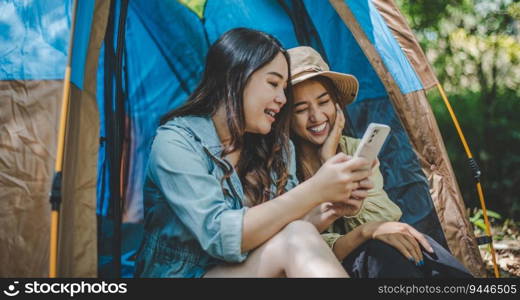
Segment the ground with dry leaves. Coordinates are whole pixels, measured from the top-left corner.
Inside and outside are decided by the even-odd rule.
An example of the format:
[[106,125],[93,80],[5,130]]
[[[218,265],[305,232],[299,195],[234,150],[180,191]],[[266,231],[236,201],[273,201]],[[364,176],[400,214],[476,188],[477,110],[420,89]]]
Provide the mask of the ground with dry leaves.
[[[509,220],[500,225],[496,225],[492,226],[492,234],[494,238],[494,243],[493,243],[495,250],[497,262],[500,272],[500,277],[505,278],[520,278],[520,229],[519,223]],[[492,256],[487,245],[480,246],[480,251],[483,259],[486,264],[486,267],[489,277],[495,277],[492,260]],[[474,232],[476,236],[480,236],[484,233],[478,229]]]

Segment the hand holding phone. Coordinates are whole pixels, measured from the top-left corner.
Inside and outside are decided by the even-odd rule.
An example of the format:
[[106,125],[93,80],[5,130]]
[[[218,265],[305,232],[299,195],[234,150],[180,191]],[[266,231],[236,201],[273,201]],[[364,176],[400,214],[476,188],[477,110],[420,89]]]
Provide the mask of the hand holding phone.
[[390,127],[386,125],[382,124],[375,123],[371,123],[366,130],[358,147],[354,154],[354,157],[361,157],[365,158],[370,161],[374,161],[381,149],[390,131]]

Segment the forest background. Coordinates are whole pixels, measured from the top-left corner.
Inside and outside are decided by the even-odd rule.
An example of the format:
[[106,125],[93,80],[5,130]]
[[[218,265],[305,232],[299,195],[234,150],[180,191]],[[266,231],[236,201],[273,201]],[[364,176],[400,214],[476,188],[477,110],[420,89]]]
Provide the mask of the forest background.
[[[511,0],[421,0],[417,1],[395,0],[411,26],[446,92],[473,154],[482,172],[481,181],[492,226],[492,232],[503,277],[520,276],[520,244],[519,240],[520,200],[520,2]],[[437,89],[431,89],[429,98],[439,126],[471,219],[477,235],[484,235],[484,222],[472,170],[468,165],[467,157],[447,109]],[[481,252],[490,269],[491,257],[486,247],[481,246]]]

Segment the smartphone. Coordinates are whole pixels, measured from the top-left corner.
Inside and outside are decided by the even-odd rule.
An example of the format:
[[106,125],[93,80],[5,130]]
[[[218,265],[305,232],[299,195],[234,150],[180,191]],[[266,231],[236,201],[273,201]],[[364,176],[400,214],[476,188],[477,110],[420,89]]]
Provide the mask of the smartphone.
[[386,125],[382,124],[375,123],[371,123],[366,130],[358,147],[354,154],[354,157],[362,157],[372,161],[376,159],[390,131],[390,127]]

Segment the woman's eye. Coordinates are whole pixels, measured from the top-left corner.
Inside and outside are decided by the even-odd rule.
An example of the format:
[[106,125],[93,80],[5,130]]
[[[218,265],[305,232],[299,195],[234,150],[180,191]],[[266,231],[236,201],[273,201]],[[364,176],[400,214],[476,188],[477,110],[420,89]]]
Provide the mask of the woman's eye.
[[295,110],[295,113],[298,114],[305,112],[307,109],[308,108],[302,108],[304,109]]
[[278,83],[276,82],[269,82],[270,85],[276,88],[277,86],[278,88]]
[[326,100],[325,100],[321,102],[319,102],[319,105],[322,106],[328,103],[329,103],[330,100],[328,99]]

